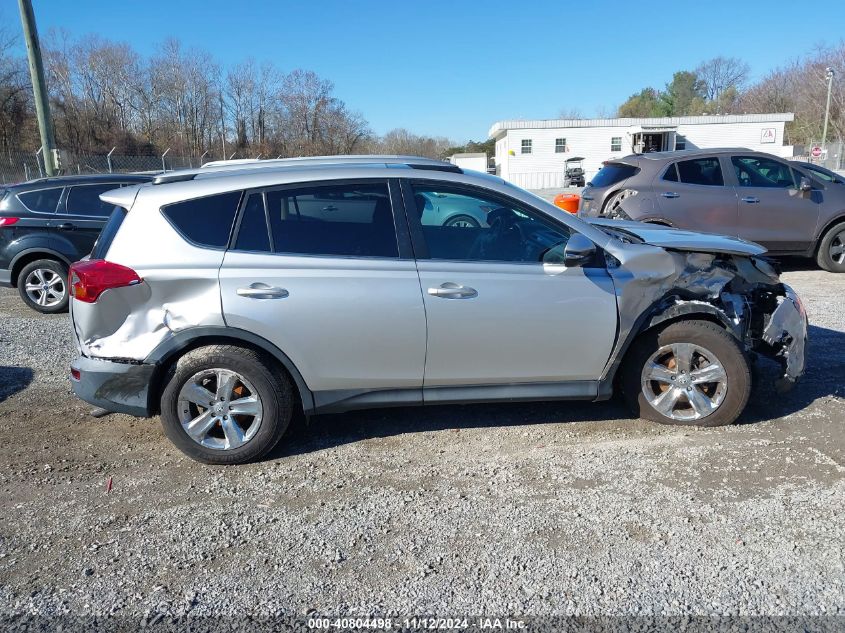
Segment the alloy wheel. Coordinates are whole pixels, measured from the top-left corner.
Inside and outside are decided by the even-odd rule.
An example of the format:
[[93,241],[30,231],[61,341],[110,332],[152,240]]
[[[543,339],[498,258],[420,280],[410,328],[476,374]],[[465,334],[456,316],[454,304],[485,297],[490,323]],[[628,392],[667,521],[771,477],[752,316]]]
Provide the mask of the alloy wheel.
[[641,386],[643,394],[651,406],[662,415],[673,420],[684,422],[698,421],[714,413],[723,402],[728,389],[727,374],[722,364],[714,354],[705,348],[691,343],[672,343],[657,350],[644,365],[641,375]]
[[177,401],[179,420],[185,433],[195,442],[207,448],[219,450],[231,450],[241,447],[255,437],[261,425],[263,416],[263,406],[257,391],[249,381],[239,373],[227,369],[216,368],[196,372],[181,388]]
[[832,261],[841,266],[845,261],[845,229],[834,236],[829,247],[829,254]]
[[63,277],[55,271],[45,268],[36,268],[29,273],[24,281],[26,294],[33,302],[39,306],[48,308],[53,307],[61,303],[64,299],[66,291],[66,286]]

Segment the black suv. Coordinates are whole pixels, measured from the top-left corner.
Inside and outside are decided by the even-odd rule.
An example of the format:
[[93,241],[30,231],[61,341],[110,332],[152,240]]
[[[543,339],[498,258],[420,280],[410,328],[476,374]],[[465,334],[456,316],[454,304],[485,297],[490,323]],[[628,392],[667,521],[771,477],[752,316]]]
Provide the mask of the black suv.
[[67,277],[69,265],[89,254],[113,207],[98,199],[101,193],[127,185],[148,182],[153,178],[149,175],[106,174],[98,175],[45,178],[0,188],[0,286],[17,287],[22,298],[27,305],[42,313],[66,312],[68,303]]

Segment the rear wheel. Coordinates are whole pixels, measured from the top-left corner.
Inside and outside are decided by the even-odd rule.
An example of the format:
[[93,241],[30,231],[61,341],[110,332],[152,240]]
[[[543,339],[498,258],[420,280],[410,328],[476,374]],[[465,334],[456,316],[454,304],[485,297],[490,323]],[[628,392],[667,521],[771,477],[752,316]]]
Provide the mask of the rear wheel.
[[733,423],[743,411],[747,403],[751,386],[751,372],[746,356],[733,337],[720,326],[707,321],[686,320],[673,323],[659,330],[647,332],[635,342],[626,358],[622,371],[623,390],[628,404],[638,416],[666,424],[710,426],[719,426]]
[[630,190],[622,190],[616,192],[609,197],[606,202],[602,212],[603,216],[614,219],[624,219],[628,217],[621,208],[624,201],[631,195]]
[[18,275],[17,287],[20,295],[25,304],[36,311],[47,314],[59,313],[67,311],[69,298],[67,282],[68,270],[63,263],[49,259],[42,259],[27,264]]
[[825,270],[832,272],[845,272],[845,221],[833,227],[825,234],[820,243],[817,258],[818,265]]
[[205,347],[190,351],[178,361],[168,376],[161,400],[162,425],[167,436],[181,451],[193,459],[207,464],[240,464],[257,459],[269,452],[281,439],[289,425],[293,408],[292,388],[288,379],[270,358],[250,349],[223,345]]

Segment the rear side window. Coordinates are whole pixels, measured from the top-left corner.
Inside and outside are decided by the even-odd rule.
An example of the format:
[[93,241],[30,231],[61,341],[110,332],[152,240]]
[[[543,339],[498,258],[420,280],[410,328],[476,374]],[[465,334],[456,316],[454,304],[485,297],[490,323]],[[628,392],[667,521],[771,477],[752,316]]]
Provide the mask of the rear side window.
[[388,188],[385,183],[364,183],[307,187],[266,192],[267,210],[275,253],[333,256],[398,258],[398,246]]
[[63,188],[58,186],[57,188],[52,188],[26,192],[18,194],[19,199],[29,210],[44,213],[55,213]]
[[125,208],[119,207],[112,207],[113,210],[108,220],[101,231],[93,247],[91,254],[91,259],[105,259],[107,253],[118,231],[128,212]]
[[710,157],[678,162],[677,166],[680,182],[687,184],[714,186],[724,186],[724,181],[722,172],[718,158]]
[[592,178],[591,183],[593,187],[605,187],[613,185],[629,178],[639,172],[639,168],[622,163],[608,163]]
[[232,226],[240,200],[242,192],[236,191],[187,201],[169,205],[163,208],[162,212],[174,228],[188,241],[199,246],[215,248],[223,248],[227,246]]
[[100,195],[108,191],[121,187],[121,183],[107,183],[103,184],[83,185],[71,187],[67,196],[66,209],[68,214],[87,216],[104,217],[109,217],[114,209],[114,205],[104,202],[99,199]]

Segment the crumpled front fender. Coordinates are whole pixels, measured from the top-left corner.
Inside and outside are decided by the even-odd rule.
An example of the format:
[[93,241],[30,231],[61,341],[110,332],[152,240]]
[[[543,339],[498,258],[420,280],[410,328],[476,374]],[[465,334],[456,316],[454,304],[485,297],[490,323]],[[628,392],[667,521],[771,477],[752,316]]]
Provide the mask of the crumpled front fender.
[[780,360],[784,367],[784,375],[778,382],[776,386],[782,391],[789,390],[803,376],[806,366],[806,348],[808,340],[808,320],[806,311],[799,297],[791,287],[784,285],[785,293],[780,297],[778,306],[772,313],[762,333],[762,338],[768,345],[777,350],[774,357]]

